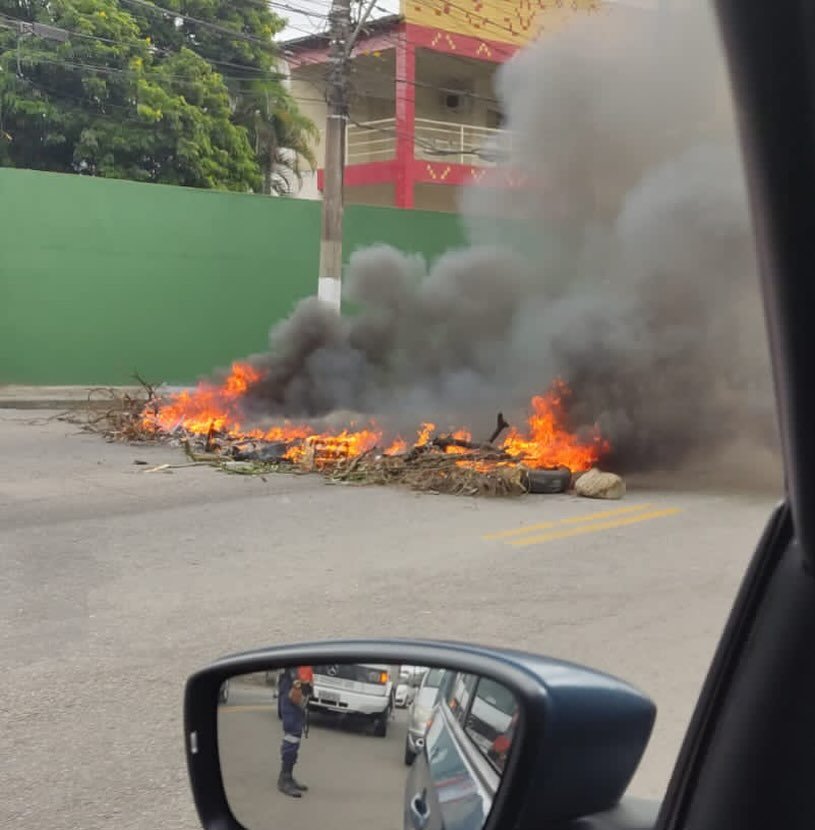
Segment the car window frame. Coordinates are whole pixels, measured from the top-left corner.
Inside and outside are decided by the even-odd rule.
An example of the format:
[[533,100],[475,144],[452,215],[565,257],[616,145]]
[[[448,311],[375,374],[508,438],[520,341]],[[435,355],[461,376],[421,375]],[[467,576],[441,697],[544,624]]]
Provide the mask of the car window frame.
[[[466,714],[463,721],[463,731],[473,746],[496,772],[499,776],[503,775],[504,769],[500,768],[489,756],[482,751],[478,744],[469,733],[472,714],[473,705],[478,697],[478,691],[484,681],[501,686],[496,681],[486,677],[477,677],[477,682],[469,701]],[[507,713],[499,709],[503,714],[509,715],[510,721],[507,731],[512,727],[512,719],[518,711],[518,704],[517,700],[513,698],[515,707],[512,713]],[[510,750],[511,752],[512,739],[510,739]]]
[[[444,726],[450,732],[468,770],[477,782],[478,788],[488,797],[490,804],[490,809],[502,780],[502,773],[496,770],[484,756],[466,732],[456,713],[449,706],[449,699],[443,697],[439,702],[437,708],[444,722]],[[478,676],[458,671],[456,674],[474,677],[478,680]],[[465,721],[469,714],[472,697],[466,708]]]

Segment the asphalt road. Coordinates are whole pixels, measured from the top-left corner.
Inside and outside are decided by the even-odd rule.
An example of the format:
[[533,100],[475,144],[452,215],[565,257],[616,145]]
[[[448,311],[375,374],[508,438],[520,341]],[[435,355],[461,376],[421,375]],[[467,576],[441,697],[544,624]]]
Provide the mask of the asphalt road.
[[309,736],[303,739],[295,773],[296,778],[309,786],[309,791],[298,801],[282,794],[275,788],[280,765],[281,724],[277,717],[277,703],[271,688],[239,679],[230,683],[228,703],[219,707],[218,738],[226,793],[235,816],[248,830],[278,830],[282,828],[335,828],[339,830],[402,830],[405,787],[408,769],[403,760],[407,726],[406,710],[396,710],[385,738],[374,737],[364,724],[312,714]]
[[599,503],[566,496],[500,501],[418,495],[396,489],[328,487],[315,477],[271,476],[266,482],[195,467],[152,473],[132,462],[185,463],[177,449],[111,445],[59,422],[39,420],[44,413],[0,412],[0,664],[4,676],[0,709],[3,761],[0,765],[0,825],[26,830],[197,828],[182,753],[181,707],[183,683],[189,673],[222,653],[301,639],[346,636],[431,636],[526,648],[605,669],[638,685],[656,700],[660,710],[654,735],[630,791],[636,795],[660,796],[739,580],[775,498],[774,493],[732,494],[635,485],[622,503]]

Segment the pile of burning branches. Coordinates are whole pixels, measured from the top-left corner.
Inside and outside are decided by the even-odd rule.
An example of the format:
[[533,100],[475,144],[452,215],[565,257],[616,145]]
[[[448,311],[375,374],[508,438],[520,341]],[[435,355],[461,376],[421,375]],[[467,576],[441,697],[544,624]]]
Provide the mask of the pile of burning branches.
[[[213,428],[204,435],[190,435],[182,432],[173,440],[180,441],[191,463],[210,463],[228,472],[249,475],[262,475],[273,472],[319,473],[332,483],[357,484],[399,484],[415,490],[460,495],[502,496],[521,495],[531,491],[561,492],[567,489],[571,481],[571,473],[566,467],[553,470],[529,470],[519,459],[495,444],[495,438],[509,426],[499,413],[497,428],[490,440],[481,444],[461,435],[434,435],[430,433],[430,425],[424,425],[414,445],[410,446],[400,440],[385,448],[375,445],[359,450],[359,431],[340,436],[311,435],[286,441],[268,441],[263,438],[247,440],[219,432]],[[374,432],[365,432],[369,444]]]
[[477,442],[465,428],[439,434],[434,424],[423,423],[412,442],[397,436],[386,441],[385,434],[373,421],[361,428],[353,425],[338,430],[316,431],[306,425],[285,423],[266,428],[244,428],[241,423],[242,399],[258,377],[247,364],[236,364],[222,385],[201,384],[195,389],[160,398],[155,388],[141,381],[143,394],[110,399],[110,406],[89,412],[81,423],[85,429],[101,432],[111,441],[161,442],[184,448],[190,464],[208,464],[233,474],[260,475],[277,472],[322,474],[331,483],[362,484],[399,484],[416,490],[463,495],[517,496],[530,492],[564,492],[572,486],[575,475],[593,467],[609,446],[598,432],[580,439],[563,426],[562,400],[569,390],[558,381],[546,394],[532,398],[530,414],[524,432],[510,426],[499,412],[495,429],[487,441]]

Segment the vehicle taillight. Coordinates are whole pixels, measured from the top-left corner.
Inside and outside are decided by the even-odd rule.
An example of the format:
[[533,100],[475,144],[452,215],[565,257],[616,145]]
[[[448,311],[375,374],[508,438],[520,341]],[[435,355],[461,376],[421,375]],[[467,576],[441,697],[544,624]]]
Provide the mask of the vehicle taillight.
[[379,683],[383,685],[387,684],[388,680],[388,674],[384,672],[382,674],[381,672],[379,679]]

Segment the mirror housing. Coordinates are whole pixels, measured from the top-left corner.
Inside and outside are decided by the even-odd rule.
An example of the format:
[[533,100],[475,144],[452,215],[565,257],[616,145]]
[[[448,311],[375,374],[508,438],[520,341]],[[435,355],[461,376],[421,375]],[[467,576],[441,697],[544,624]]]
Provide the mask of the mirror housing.
[[580,666],[519,651],[440,641],[398,640],[365,640],[361,641],[332,641],[287,645],[224,657],[187,679],[184,702],[185,748],[192,790],[200,820],[206,830],[243,830],[230,811],[221,775],[217,738],[217,711],[224,682],[236,675],[272,671],[287,666],[343,662],[404,664],[448,668],[492,678],[507,687],[518,699],[520,718],[512,753],[485,829],[540,830],[547,827],[568,827],[572,821],[616,808],[633,776],[649,739],[656,715],[656,705],[638,690],[615,678]]

